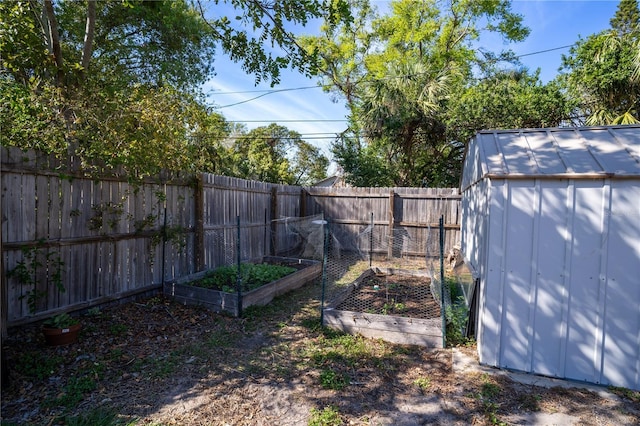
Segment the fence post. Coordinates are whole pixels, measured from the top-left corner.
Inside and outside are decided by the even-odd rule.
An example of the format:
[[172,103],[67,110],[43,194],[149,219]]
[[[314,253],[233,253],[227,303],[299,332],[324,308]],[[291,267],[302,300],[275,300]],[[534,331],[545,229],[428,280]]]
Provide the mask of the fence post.
[[371,212],[371,225],[370,234],[369,261],[369,266],[371,269],[372,263],[373,243],[374,220],[374,214],[375,213]]
[[[161,279],[161,283],[164,287],[165,280],[166,268],[166,253],[167,231],[167,186],[164,182],[164,190],[163,213],[162,238],[162,253],[161,257],[162,261],[161,272],[162,275]],[[114,263],[116,262],[114,255]]]
[[440,263],[441,301],[442,332],[443,340],[443,348],[446,348],[446,316],[445,309],[446,311],[445,292],[444,264],[444,242],[445,238],[444,233],[444,216],[441,215],[439,222],[439,259]]
[[329,236],[329,223],[328,219],[324,219],[322,226],[324,226],[324,240],[322,272],[322,279],[321,300],[320,323],[322,327],[324,324],[324,305],[325,295],[326,281],[327,279],[326,274],[327,262],[328,258]]
[[194,191],[195,231],[194,239],[195,269],[196,272],[203,270],[205,262],[204,259],[205,255],[204,242],[204,196],[203,173],[199,173],[196,178],[196,183]]
[[394,213],[394,207],[395,193],[393,189],[389,191],[388,224],[388,259],[393,258],[394,230],[394,220],[395,222]]
[[307,197],[307,193],[305,189],[301,187],[300,198],[300,212],[299,217],[303,217],[307,216],[306,211]]
[[271,192],[271,234],[272,238],[271,253],[272,257],[277,255],[277,223],[273,220],[277,219],[278,206],[277,191],[277,187],[272,185]]
[[242,289],[241,266],[241,252],[240,241],[241,237],[240,230],[240,217],[238,214],[237,219],[237,240],[236,244],[237,260],[237,273],[236,277],[237,297],[237,303],[238,317],[242,317]]

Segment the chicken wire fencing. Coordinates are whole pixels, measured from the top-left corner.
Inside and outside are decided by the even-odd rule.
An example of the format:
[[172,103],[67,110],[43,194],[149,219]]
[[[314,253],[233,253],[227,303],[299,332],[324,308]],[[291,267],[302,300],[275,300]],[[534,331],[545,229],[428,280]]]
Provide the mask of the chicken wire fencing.
[[460,290],[460,281],[454,272],[454,266],[460,263],[460,252],[444,253],[446,232],[442,217],[438,226],[397,226],[390,230],[388,225],[378,225],[372,216],[369,226],[354,225],[346,221],[344,223],[327,221],[326,230],[325,268],[323,274],[321,320],[326,307],[345,312],[381,315],[426,320],[439,329],[444,340],[449,329],[456,335],[464,335],[468,303],[458,299],[459,294],[469,294]]
[[[406,227],[398,226],[390,230],[388,225],[376,224],[373,215],[368,225],[356,224],[351,221],[331,221],[320,214],[306,217],[285,217],[262,224],[236,224],[209,231],[206,240],[207,251],[206,262],[209,268],[260,262],[269,256],[318,261],[322,266],[322,275],[313,282],[319,286],[321,305],[320,318],[325,307],[352,312],[436,320],[441,330],[449,329],[453,326],[461,330],[455,333],[464,334],[467,325],[465,316],[470,302],[473,288],[471,280],[460,272],[461,256],[456,250],[444,253],[446,231],[441,220],[439,226]],[[243,277],[238,276],[238,289],[242,287]]]

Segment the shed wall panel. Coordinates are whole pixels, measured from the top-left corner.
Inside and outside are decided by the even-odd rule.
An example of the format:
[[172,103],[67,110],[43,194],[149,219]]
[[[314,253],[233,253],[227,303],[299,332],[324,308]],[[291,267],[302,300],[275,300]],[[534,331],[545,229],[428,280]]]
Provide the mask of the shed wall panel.
[[500,339],[502,320],[502,288],[504,284],[504,265],[503,265],[506,229],[505,230],[506,218],[505,208],[507,200],[505,181],[497,181],[492,183],[490,190],[488,225],[486,231],[487,244],[486,271],[480,283],[480,332],[478,336],[478,345],[480,362],[495,366],[499,365]]
[[567,206],[565,201],[567,197],[567,184],[562,181],[553,181],[539,187],[539,209],[538,246],[533,248],[537,251],[535,270],[535,275],[532,280],[535,284],[534,299],[531,306],[534,311],[532,331],[532,361],[531,370],[544,375],[561,376],[561,359],[562,335],[565,329],[563,323],[563,313],[566,308],[566,291],[564,285],[564,279],[565,257],[568,233],[566,229],[567,215]]
[[[638,280],[640,276],[640,187],[629,182],[621,182],[611,190],[611,212],[609,225],[607,282],[606,293],[606,309],[604,325],[604,340],[602,374],[600,382],[635,389],[640,388],[639,370],[640,350],[640,284]],[[617,313],[629,313],[626,315],[617,315]]]
[[501,342],[510,342],[501,346],[500,365],[509,368],[525,371],[528,367],[526,363],[528,351],[530,330],[528,324],[528,319],[531,306],[529,295],[531,290],[531,263],[533,254],[534,226],[534,208],[532,204],[535,197],[535,187],[531,181],[520,181],[511,183],[508,189],[509,200],[506,204],[506,235],[504,248],[510,250],[504,250],[504,283],[502,293],[502,299],[503,309]]
[[594,382],[597,378],[595,370],[595,358],[598,331],[598,322],[600,258],[602,248],[603,206],[602,199],[603,181],[583,181],[576,183],[574,195],[572,240],[572,261],[570,269],[568,328],[566,338],[565,378]]

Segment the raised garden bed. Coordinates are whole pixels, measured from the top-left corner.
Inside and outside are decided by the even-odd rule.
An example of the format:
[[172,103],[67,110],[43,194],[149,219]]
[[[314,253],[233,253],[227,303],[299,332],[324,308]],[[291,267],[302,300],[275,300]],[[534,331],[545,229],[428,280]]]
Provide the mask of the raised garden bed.
[[255,305],[266,305],[274,298],[299,287],[321,276],[321,262],[312,260],[270,256],[262,258],[262,263],[266,263],[290,266],[296,271],[284,277],[248,291],[242,291],[240,301],[235,288],[224,288],[230,292],[197,286],[190,284],[202,280],[212,271],[203,271],[193,274],[165,283],[163,287],[164,294],[185,305],[197,305],[206,307],[217,312],[227,312],[234,316],[239,316],[242,309]]
[[324,325],[352,334],[358,333],[368,338],[379,338],[394,343],[419,345],[434,348],[441,348],[443,344],[442,323],[439,304],[433,297],[430,290],[430,279],[426,271],[418,271],[374,268],[364,272],[336,299],[323,310]]

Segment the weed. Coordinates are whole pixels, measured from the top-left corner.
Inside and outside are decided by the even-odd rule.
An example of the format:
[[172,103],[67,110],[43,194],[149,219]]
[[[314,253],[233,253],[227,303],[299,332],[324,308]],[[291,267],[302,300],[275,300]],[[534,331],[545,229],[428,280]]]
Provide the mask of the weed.
[[499,385],[491,381],[489,375],[485,373],[481,377],[482,383],[480,392],[481,393],[475,396],[481,401],[485,415],[491,424],[503,426],[505,424],[498,419],[497,412],[499,408],[499,404],[495,403],[492,399],[500,395],[501,389]]
[[38,352],[33,353],[27,352],[15,360],[15,370],[21,374],[30,377],[35,378],[39,380],[43,380],[53,375],[63,360],[62,356],[52,355],[48,355],[46,356]]
[[37,245],[32,247],[23,247],[22,250],[23,259],[18,262],[15,267],[7,272],[7,277],[14,277],[19,283],[27,288],[19,298],[20,300],[26,299],[29,311],[32,315],[37,312],[39,308],[42,308],[40,301],[47,296],[48,287],[52,286],[60,293],[66,292],[63,284],[62,275],[64,264],[58,253],[54,251],[50,251],[44,247],[43,241],[39,241]]
[[635,402],[640,402],[640,391],[634,391],[627,388],[621,387],[609,386],[609,390],[615,394],[622,397],[626,398]]
[[431,382],[430,378],[426,377],[419,377],[413,382],[420,390],[424,392],[425,391],[430,387],[431,383]]
[[314,318],[305,318],[305,319],[301,321],[301,326],[306,328],[314,332],[315,332],[321,329],[322,325],[317,317],[312,317]]
[[214,331],[211,333],[206,341],[207,345],[212,348],[224,348],[228,347],[235,342],[238,338],[237,334],[236,334],[224,329]]
[[55,398],[45,401],[45,406],[53,407],[56,406],[62,406],[69,408],[78,404],[83,399],[85,394],[93,391],[96,387],[96,383],[92,378],[85,376],[81,376],[79,377],[71,377],[65,386],[62,393]]
[[469,312],[462,296],[459,296],[456,302],[451,305],[445,307],[445,315],[447,323],[446,332],[446,340],[448,345],[451,346],[465,345],[469,343],[469,340],[465,334]]
[[333,370],[325,369],[320,374],[320,381],[321,385],[324,389],[341,390],[348,386],[350,382],[349,378],[345,374],[337,373]]
[[86,313],[88,317],[89,316],[96,317],[100,317],[102,313],[99,307],[93,307],[89,309],[88,309]]
[[121,336],[125,334],[128,330],[128,329],[127,325],[120,323],[114,323],[109,326],[109,332],[115,336]]
[[308,422],[308,426],[341,426],[343,423],[340,417],[339,411],[336,407],[330,406],[323,409],[324,410],[319,410],[315,408],[312,408],[310,418]]
[[159,358],[150,358],[150,369],[151,367],[150,377],[157,378],[165,378],[173,374],[178,368],[181,363],[180,361],[181,359],[179,351],[173,351],[167,355]]

